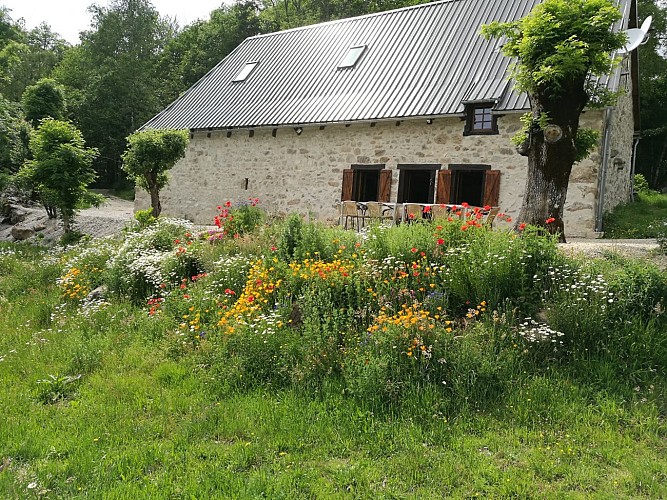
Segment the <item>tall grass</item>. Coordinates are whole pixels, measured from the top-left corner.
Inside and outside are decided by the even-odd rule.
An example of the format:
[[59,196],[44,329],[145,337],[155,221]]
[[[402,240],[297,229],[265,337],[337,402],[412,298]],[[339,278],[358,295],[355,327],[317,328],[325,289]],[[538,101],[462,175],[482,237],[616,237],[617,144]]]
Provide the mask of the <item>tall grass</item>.
[[[557,251],[555,243],[528,228],[523,234],[425,223],[388,229],[374,228],[361,235],[290,218],[237,237],[210,240],[183,223],[166,221],[120,238],[85,243],[64,252],[47,252],[26,246],[0,246],[0,376],[5,384],[0,398],[0,490],[6,498],[54,497],[137,498],[198,497],[258,498],[383,497],[541,497],[580,496],[657,498],[667,496],[664,453],[667,349],[664,337],[667,288],[664,274],[646,264],[613,257],[585,263],[568,259]],[[107,296],[89,295],[99,284],[108,287]]]

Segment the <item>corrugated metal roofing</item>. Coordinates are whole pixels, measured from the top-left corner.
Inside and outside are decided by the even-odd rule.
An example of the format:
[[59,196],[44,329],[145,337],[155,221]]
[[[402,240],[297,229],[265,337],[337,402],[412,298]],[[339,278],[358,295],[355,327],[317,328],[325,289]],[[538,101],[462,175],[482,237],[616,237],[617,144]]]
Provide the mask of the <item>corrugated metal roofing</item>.
[[[495,40],[486,41],[479,33],[481,25],[495,21],[511,21],[525,16],[541,0],[520,0],[492,2],[488,0],[446,0],[401,9],[309,26],[248,38],[198,82],[142,128],[186,128],[191,129],[271,127],[453,115],[460,115],[464,110],[463,101],[494,100],[498,111],[529,109],[526,96],[513,91],[506,77],[510,61],[499,52],[500,42]],[[366,49],[354,67],[338,68],[350,47],[366,44]],[[232,82],[246,63],[258,61],[257,65],[245,81]]]

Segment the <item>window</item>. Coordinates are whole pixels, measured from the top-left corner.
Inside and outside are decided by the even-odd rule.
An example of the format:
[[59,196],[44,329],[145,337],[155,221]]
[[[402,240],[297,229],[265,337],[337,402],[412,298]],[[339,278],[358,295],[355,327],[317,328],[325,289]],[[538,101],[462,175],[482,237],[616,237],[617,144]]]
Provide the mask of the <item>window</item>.
[[345,57],[342,62],[338,65],[338,69],[349,68],[354,67],[365,50],[367,45],[360,45],[356,46],[350,47]]
[[439,171],[436,199],[436,203],[459,204],[466,202],[472,206],[498,206],[499,201],[500,171],[491,169],[490,165],[463,164],[465,165],[450,165],[447,170]]
[[247,62],[237,75],[233,80],[233,82],[241,82],[245,81],[250,74],[258,64],[258,60],[254,62]]
[[400,172],[399,181],[397,203],[433,203],[435,182],[436,171],[442,167],[438,164],[414,164],[410,165],[397,165]]
[[392,174],[392,170],[385,170],[383,164],[376,164],[372,165],[352,165],[352,168],[343,171],[343,178],[341,200],[368,201],[373,201],[390,202],[390,197]]
[[497,117],[492,114],[492,104],[468,104],[466,107],[466,123],[464,131],[464,135],[488,134],[498,134],[497,121]]

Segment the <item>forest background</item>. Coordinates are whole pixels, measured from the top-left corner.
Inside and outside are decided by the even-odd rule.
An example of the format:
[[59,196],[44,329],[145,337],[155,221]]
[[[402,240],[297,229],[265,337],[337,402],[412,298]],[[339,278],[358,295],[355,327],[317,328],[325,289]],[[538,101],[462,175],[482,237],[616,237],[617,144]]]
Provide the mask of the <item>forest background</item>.
[[[81,131],[88,145],[101,151],[94,166],[98,176],[94,187],[121,190],[130,186],[121,168],[121,156],[126,148],[126,137],[189,88],[247,37],[320,22],[378,12],[426,2],[417,0],[239,0],[212,11],[209,18],[181,27],[174,20],[160,14],[149,0],[112,0],[105,5],[93,4],[88,8],[92,18],[90,29],[80,33],[80,42],[72,46],[52,30],[47,19],[35,29],[27,30],[22,19],[13,19],[11,12],[0,2],[0,185],[29,158],[28,139],[32,124],[26,118],[25,91],[47,79],[61,91],[64,98],[64,118],[71,120]],[[667,7],[659,0],[638,0],[640,21],[652,14],[654,22],[648,43],[639,48],[641,137],[635,170],[645,176],[652,189],[667,189],[667,55],[665,48],[667,33]]]

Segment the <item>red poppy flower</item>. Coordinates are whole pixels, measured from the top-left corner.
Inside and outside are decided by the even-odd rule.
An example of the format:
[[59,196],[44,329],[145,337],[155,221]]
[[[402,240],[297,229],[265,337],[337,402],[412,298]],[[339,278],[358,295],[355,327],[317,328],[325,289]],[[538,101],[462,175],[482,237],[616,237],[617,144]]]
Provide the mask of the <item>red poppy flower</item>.
[[444,239],[440,238],[437,241],[437,245],[443,245],[444,243]]
[[225,201],[225,207],[231,207],[231,201],[227,201],[226,203]]
[[469,206],[470,205],[466,202],[464,202],[460,205],[464,208],[468,208]]
[[431,211],[431,207],[429,206],[425,206],[423,210],[424,213],[429,213]]
[[526,225],[525,223],[521,223],[518,227],[519,230],[522,231],[525,229]]
[[551,217],[545,220],[546,224],[548,224],[553,223],[556,219],[553,217]]
[[413,247],[412,249],[411,247],[411,252],[414,253],[415,253],[419,250],[417,248]]

